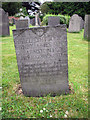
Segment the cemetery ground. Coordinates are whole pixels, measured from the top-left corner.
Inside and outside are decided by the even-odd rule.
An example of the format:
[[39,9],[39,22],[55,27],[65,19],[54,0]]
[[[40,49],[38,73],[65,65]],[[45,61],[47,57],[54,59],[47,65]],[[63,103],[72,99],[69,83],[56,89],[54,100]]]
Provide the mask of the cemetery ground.
[[50,97],[50,95],[48,95],[44,97],[25,97],[22,93],[20,86],[20,82],[18,70],[17,65],[15,49],[13,40],[12,31],[15,27],[16,26],[11,26],[10,29],[10,37],[3,37],[1,42],[0,42],[2,45],[2,88],[3,86],[2,93],[2,117],[5,118],[51,118],[88,118],[88,43],[87,41],[83,39],[83,34],[84,30],[80,31],[80,33],[67,33],[68,47],[68,70],[69,82],[70,90],[71,88],[70,94],[57,96],[53,97]]

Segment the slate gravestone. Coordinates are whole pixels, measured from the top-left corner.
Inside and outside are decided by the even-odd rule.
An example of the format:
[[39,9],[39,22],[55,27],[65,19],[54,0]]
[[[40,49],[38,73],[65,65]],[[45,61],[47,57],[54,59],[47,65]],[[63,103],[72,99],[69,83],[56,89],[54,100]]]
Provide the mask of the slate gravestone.
[[1,36],[5,36],[10,35],[9,28],[9,24],[8,13],[6,13],[1,7],[0,9],[0,34]]
[[59,25],[60,23],[60,17],[58,16],[52,16],[48,17],[48,25],[50,26]]
[[17,20],[15,21],[16,27],[16,29],[21,28],[29,28],[28,19],[19,19],[21,20]]
[[21,29],[13,30],[13,34],[15,47],[16,51],[17,61],[19,72],[21,82],[23,93],[27,96],[43,96],[47,94],[51,93],[51,95],[60,94],[69,92],[68,79],[68,66],[67,47],[67,38],[66,25],[60,25],[58,26],[51,26],[37,27],[25,29]]
[[89,41],[90,39],[90,31],[89,33],[90,29],[90,15],[85,15],[85,19],[84,30],[84,38],[88,39]]
[[81,25],[81,21],[80,17],[76,14],[74,14],[70,19],[68,32],[79,32],[81,30],[80,25]]

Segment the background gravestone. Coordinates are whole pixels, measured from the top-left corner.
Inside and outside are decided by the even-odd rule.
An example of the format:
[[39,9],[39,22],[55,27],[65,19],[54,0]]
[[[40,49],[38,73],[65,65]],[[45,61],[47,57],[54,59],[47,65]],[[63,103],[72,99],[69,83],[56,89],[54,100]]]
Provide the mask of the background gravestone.
[[48,25],[50,26],[59,25],[60,23],[60,17],[58,16],[52,16],[48,17]]
[[30,24],[30,19],[27,15],[25,18],[26,19],[28,19],[28,27]]
[[52,95],[66,93],[69,91],[68,82],[68,66],[67,47],[67,38],[66,25],[60,25],[58,26],[50,26],[52,27],[47,26],[41,27],[37,27],[25,29],[21,29],[13,30],[14,41],[16,52],[18,66],[21,83],[23,92],[26,96],[42,96],[51,93]]
[[81,21],[80,17],[76,14],[74,14],[70,19],[69,23],[69,27],[68,32],[79,32],[81,30],[80,25],[81,25]]
[[84,38],[88,39],[89,41],[90,39],[90,31],[89,33],[90,29],[90,15],[85,15],[85,19],[84,30]]
[[9,24],[8,13],[6,13],[1,7],[0,9],[0,35],[4,36],[9,35],[10,35],[9,28]]
[[31,18],[33,19],[30,19],[30,24],[34,26],[35,24],[35,18]]
[[29,28],[28,19],[18,19],[20,20],[16,20],[15,22],[16,26],[16,29],[21,28]]
[[83,21],[82,17],[80,17],[81,20],[80,29],[83,29],[84,27],[84,19]]

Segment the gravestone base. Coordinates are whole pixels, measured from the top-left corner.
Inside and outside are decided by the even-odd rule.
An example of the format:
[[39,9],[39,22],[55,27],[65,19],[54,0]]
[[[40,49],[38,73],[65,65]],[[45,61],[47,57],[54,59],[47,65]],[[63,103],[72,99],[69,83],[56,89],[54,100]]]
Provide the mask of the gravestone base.
[[[69,93],[69,92],[68,88],[69,89],[67,84],[69,83],[66,83],[66,78],[63,78],[63,76],[61,77],[60,75],[56,75],[54,76],[50,76],[44,77],[46,76],[40,77],[42,76],[38,77],[29,78],[28,77],[27,82],[22,82],[22,86],[23,94],[26,96],[34,96],[32,97],[38,96],[42,96],[50,94],[51,96],[65,94]],[[33,82],[30,82],[31,81]]]
[[58,25],[56,26],[52,26],[38,27],[23,29],[19,29],[13,30],[14,43],[15,45],[17,60],[18,67],[20,78],[22,89],[25,96],[43,96],[48,94],[55,95],[65,94],[69,92],[68,79],[68,66],[67,47],[67,38],[66,25]]

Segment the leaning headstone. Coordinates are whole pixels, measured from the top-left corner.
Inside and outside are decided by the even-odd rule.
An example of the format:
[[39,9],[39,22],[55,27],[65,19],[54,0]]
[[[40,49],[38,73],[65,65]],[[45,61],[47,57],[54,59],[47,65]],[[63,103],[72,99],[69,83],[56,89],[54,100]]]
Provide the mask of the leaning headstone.
[[5,36],[10,35],[9,26],[8,12],[7,14],[1,7],[0,9],[0,34],[1,36]]
[[43,96],[47,94],[56,95],[64,94],[69,92],[68,79],[68,66],[67,47],[67,38],[66,25],[61,25],[57,26],[51,26],[37,27],[25,29],[19,29],[13,30],[14,43],[15,45],[17,60],[18,68],[21,82],[22,88],[24,95],[29,96]]
[[60,17],[58,16],[49,16],[48,19],[48,25],[50,26],[59,25],[60,23]]
[[29,28],[28,19],[19,19],[21,20],[17,20],[15,21],[16,27],[16,29],[21,28]]
[[81,30],[80,25],[81,25],[81,21],[80,17],[76,14],[74,14],[70,19],[68,32],[79,32]]
[[85,15],[85,19],[84,30],[84,38],[88,39],[89,41],[90,39],[90,15]]

